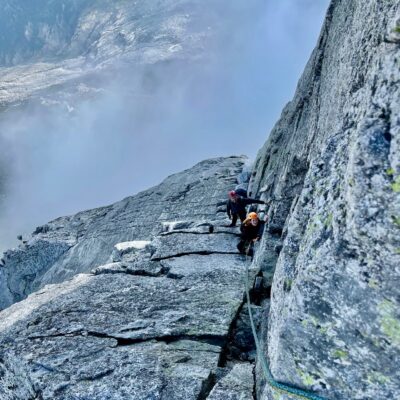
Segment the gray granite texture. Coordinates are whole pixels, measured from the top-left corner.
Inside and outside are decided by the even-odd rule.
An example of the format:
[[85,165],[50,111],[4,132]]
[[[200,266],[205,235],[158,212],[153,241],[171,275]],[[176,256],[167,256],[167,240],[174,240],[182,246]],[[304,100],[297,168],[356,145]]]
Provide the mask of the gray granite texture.
[[[237,156],[204,161],[193,168],[168,178],[159,186],[110,206],[58,219],[37,230],[28,243],[8,253],[3,267],[13,294],[20,290],[13,301],[29,296],[0,312],[0,396],[1,400],[28,399],[166,399],[224,399],[252,399],[254,386],[253,363],[230,357],[232,343],[240,340],[238,332],[248,331],[248,321],[236,322],[243,305],[246,259],[237,252],[237,230],[225,227],[228,223],[225,213],[217,212],[226,199],[228,191],[237,184],[245,159]],[[244,351],[252,352],[254,362],[254,350],[251,343]]]
[[[400,399],[400,377],[398,363],[400,352],[400,148],[400,5],[398,1],[351,1],[333,0],[331,4],[317,45],[298,84],[294,98],[286,107],[266,143],[257,156],[249,191],[270,201],[268,234],[264,238],[257,258],[259,266],[273,276],[271,310],[263,331],[268,331],[263,350],[270,362],[273,375],[277,380],[315,391],[331,400],[356,399]],[[262,399],[295,399],[261,388],[258,396]],[[271,251],[278,241],[283,244],[275,264]]]

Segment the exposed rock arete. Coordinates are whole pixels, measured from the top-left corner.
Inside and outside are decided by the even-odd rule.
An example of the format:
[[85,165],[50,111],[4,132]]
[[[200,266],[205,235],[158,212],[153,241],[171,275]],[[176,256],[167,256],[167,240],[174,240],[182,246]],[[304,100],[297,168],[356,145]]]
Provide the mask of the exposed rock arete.
[[[0,398],[6,400],[46,399],[165,399],[230,399],[293,400],[297,397],[272,390],[265,382],[249,328],[249,317],[243,305],[246,261],[236,250],[238,229],[226,228],[225,202],[228,190],[248,180],[249,169],[243,156],[206,160],[190,169],[170,177],[156,187],[112,205],[57,219],[41,227],[17,249],[6,252],[0,266],[0,375]],[[312,391],[327,400],[383,400],[400,398],[400,313],[400,4],[396,0],[332,0],[318,43],[299,82],[294,98],[286,107],[250,171],[249,194],[267,201],[267,225],[251,266],[251,274],[263,273],[263,287],[252,308],[257,320],[262,350],[276,381]]]
[[[56,220],[38,229],[25,246],[8,253],[2,270],[8,273],[19,271],[13,282],[21,282],[20,286],[12,286],[12,294],[24,297],[32,290],[37,290],[26,299],[1,312],[0,335],[0,398],[5,399],[183,399],[225,399],[228,392],[235,398],[252,399],[255,385],[253,371],[254,352],[246,320],[246,312],[242,310],[244,287],[244,257],[237,253],[237,230],[226,227],[225,206],[227,191],[237,184],[245,159],[236,157],[204,161],[191,169],[170,177],[157,187],[111,206]],[[23,281],[31,274],[30,286]]]

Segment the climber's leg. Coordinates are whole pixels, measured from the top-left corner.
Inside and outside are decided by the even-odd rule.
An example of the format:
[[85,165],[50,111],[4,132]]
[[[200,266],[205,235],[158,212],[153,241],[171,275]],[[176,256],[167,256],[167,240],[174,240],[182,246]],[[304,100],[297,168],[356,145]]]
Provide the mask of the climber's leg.
[[236,226],[237,221],[238,217],[238,215],[236,214],[232,214],[232,220],[230,225],[228,226],[232,227]]
[[245,246],[246,242],[243,240],[242,240],[238,243],[237,248],[241,254],[245,254],[246,252]]
[[243,241],[243,245],[244,253],[245,254],[250,257],[253,258],[254,252],[253,247],[254,249],[254,242],[251,240],[245,240],[247,241]]
[[246,212],[244,209],[242,212],[241,210],[238,214],[241,221],[243,224],[243,222],[246,218]]

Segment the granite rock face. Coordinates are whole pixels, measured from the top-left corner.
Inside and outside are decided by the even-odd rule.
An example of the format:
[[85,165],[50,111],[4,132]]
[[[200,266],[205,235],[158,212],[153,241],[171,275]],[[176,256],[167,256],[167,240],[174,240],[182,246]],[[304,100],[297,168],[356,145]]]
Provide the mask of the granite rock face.
[[[28,399],[232,399],[293,400],[297,398],[270,388],[266,383],[255,351],[246,308],[243,304],[245,261],[236,251],[238,230],[226,228],[225,206],[226,192],[237,184],[247,184],[248,168],[243,169],[245,158],[231,157],[204,161],[193,168],[170,177],[160,185],[110,206],[60,218],[38,229],[20,248],[5,253],[0,271],[0,331],[0,399]],[[400,377],[397,362],[400,355],[400,149],[400,6],[397,1],[332,0],[317,46],[299,82],[294,99],[289,103],[254,163],[249,188],[251,195],[268,201],[268,207],[258,207],[267,214],[266,228],[253,259],[251,273],[263,279],[263,288],[252,290],[253,308],[263,353],[276,381],[309,390],[328,400],[396,399],[400,397]]]
[[[111,206],[56,220],[38,229],[26,245],[10,253],[1,271],[5,271],[12,289],[24,288],[26,292],[19,292],[21,297],[35,290],[28,298],[12,305],[0,313],[0,396],[1,400],[22,399],[199,399],[252,399],[254,386],[253,364],[230,356],[229,345],[236,340],[234,330],[246,330],[246,322],[236,327],[236,319],[243,305],[245,260],[236,250],[237,230],[225,227],[228,221],[217,209],[225,202],[227,191],[236,185],[246,159],[237,157],[205,161],[182,173],[167,178],[161,185]],[[29,274],[35,274],[35,283],[28,282]],[[250,343],[248,351],[254,351]]]
[[[264,344],[264,353],[269,359],[274,377],[279,381],[310,389],[329,399],[392,399],[400,397],[400,376],[397,364],[400,354],[400,288],[400,67],[400,4],[396,1],[349,1],[332,0],[317,46],[298,85],[294,99],[287,105],[264,147],[259,151],[249,189],[270,202],[268,233],[264,237],[257,259],[259,266],[273,275],[272,295],[268,331],[266,320],[262,331],[269,337]],[[258,393],[261,399],[295,399],[260,387]],[[278,258],[274,275],[274,258]]]
[[[153,258],[164,258],[180,252],[184,253],[190,251],[237,252],[235,246],[226,234],[217,230],[230,231],[222,227],[216,227],[216,232],[211,239],[201,235],[202,232],[209,233],[209,224],[226,217],[224,207],[227,191],[237,183],[237,177],[242,171],[244,159],[239,157],[232,158],[207,160],[186,171],[170,176],[159,185],[109,206],[82,212],[72,216],[62,217],[36,229],[35,233],[18,248],[5,253],[0,271],[4,278],[0,280],[0,284],[3,289],[0,294],[0,308],[4,308],[16,301],[23,299],[30,293],[50,283],[57,283],[112,261],[112,256],[115,252],[114,246],[119,243],[139,240],[143,241],[150,240],[156,235],[172,229],[183,232],[166,235],[160,243],[155,245]],[[186,233],[188,229],[192,229],[196,233]],[[183,248],[177,250],[178,245]]]

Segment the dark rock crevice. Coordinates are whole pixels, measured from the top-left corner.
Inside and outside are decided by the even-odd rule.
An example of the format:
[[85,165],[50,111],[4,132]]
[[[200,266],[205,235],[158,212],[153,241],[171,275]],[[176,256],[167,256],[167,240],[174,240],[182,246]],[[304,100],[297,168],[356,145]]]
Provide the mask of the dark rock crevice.
[[224,368],[226,367],[229,359],[239,361],[239,358],[233,355],[232,354],[232,346],[234,342],[234,330],[236,326],[241,312],[245,303],[244,298],[241,304],[240,304],[234,317],[231,322],[228,333],[227,340],[221,351],[218,366]]
[[[252,366],[252,386],[251,395],[254,400],[257,400],[257,382],[256,363],[257,357],[255,343],[251,328],[248,312],[247,298],[244,293],[242,302],[238,308],[237,312],[231,323],[226,343],[221,352],[220,360],[218,366],[226,370],[225,375],[232,371],[235,365],[239,365],[248,364]],[[270,287],[266,288],[263,287],[261,270],[251,281],[253,284],[249,291],[253,317],[256,323],[258,331],[260,331],[261,315],[262,308],[260,305],[264,299],[270,299]]]
[[253,380],[253,388],[252,392],[253,400],[257,400],[258,399],[257,394],[257,371],[256,364],[255,362],[252,370]]
[[143,269],[137,269],[135,270],[131,269],[109,270],[104,269],[102,270],[95,270],[93,274],[95,275],[116,274],[124,274],[134,276],[148,277],[155,278],[163,277],[167,276],[168,272],[168,269],[164,268],[162,268],[160,272],[155,272],[153,273],[147,270]]
[[162,234],[159,236],[169,236],[175,234],[188,234],[201,235],[220,234],[238,236],[240,236],[240,234],[234,232],[224,231],[217,231],[213,230],[212,232],[205,232],[191,231],[179,230],[175,230],[173,231],[160,233]]
[[203,250],[205,251],[184,252],[166,256],[162,257],[156,257],[152,258],[152,261],[159,261],[176,258],[182,257],[190,255],[196,255],[207,256],[215,254],[230,255],[237,255],[241,254],[239,252],[227,251],[211,251]]
[[112,339],[116,341],[118,346],[127,346],[154,341],[159,342],[163,342],[167,344],[186,340],[217,346],[222,348],[226,342],[226,336],[220,336],[207,334],[201,335],[188,335],[184,334],[174,335],[152,336],[144,337],[130,338],[116,335],[112,335],[104,332],[92,331],[78,331],[76,332],[70,332],[47,335],[33,335],[26,337],[30,340],[39,340],[63,337],[80,337],[84,339],[88,337],[92,337],[106,339]]
[[205,381],[204,380],[202,385],[201,390],[197,398],[197,400],[207,400],[208,397],[215,386],[217,382],[216,375],[212,372],[211,371],[208,377]]

